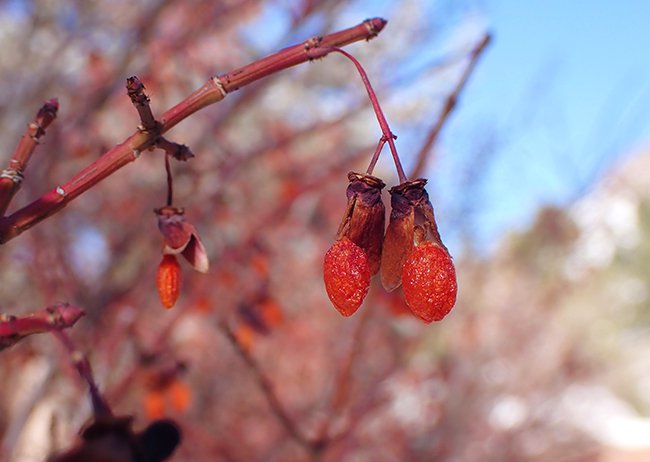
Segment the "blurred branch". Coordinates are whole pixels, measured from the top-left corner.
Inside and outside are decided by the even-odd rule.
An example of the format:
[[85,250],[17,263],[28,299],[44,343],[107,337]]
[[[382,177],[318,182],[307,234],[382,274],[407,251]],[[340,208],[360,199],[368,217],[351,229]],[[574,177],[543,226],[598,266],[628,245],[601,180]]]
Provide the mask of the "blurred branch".
[[58,102],[55,98],[45,102],[38,112],[35,118],[27,127],[16,148],[8,165],[0,174],[0,216],[4,214],[15,194],[19,190],[23,177],[23,173],[27,166],[29,160],[45,131],[56,117],[58,109]]
[[305,436],[299,429],[297,425],[286,410],[276,394],[272,382],[264,373],[259,365],[249,352],[238,340],[235,334],[225,321],[219,321],[219,327],[239,355],[244,361],[253,373],[257,382],[265,397],[269,406],[274,414],[281,423],[289,435],[297,442],[312,454],[318,454],[324,447],[319,439],[313,440]]
[[424,143],[416,157],[417,161],[410,175],[411,178],[417,178],[423,175],[429,157],[429,153],[436,142],[443,126],[456,105],[460,95],[477,64],[479,59],[491,40],[491,36],[486,33],[470,54],[469,61],[459,80],[451,93],[447,96],[442,110],[437,119],[432,126]]
[[95,381],[90,363],[85,355],[81,351],[77,349],[73,342],[67,334],[61,330],[54,330],[53,333],[57,339],[61,342],[67,351],[71,361],[81,378],[87,383],[93,407],[93,415],[96,420],[99,419],[112,417],[112,413],[108,405],[105,400],[101,395]]
[[[368,40],[376,36],[387,22],[379,17],[365,21],[357,26],[304,42],[285,49],[227,74],[212,78],[187,98],[163,114],[157,133],[150,133],[145,130],[138,130],[121,143],[105,153],[101,157],[65,183],[46,193],[36,200],[9,216],[0,219],[0,243],[4,243],[62,209],[69,202],[127,164],[138,158],[141,152],[154,146],[162,134],[197,111],[209,105],[222,100],[228,93],[264,77],[312,59],[326,56],[329,52],[326,48],[342,46],[361,40]],[[317,57],[308,52],[315,46],[324,48]]]
[[0,314],[0,350],[1,350],[13,345],[27,336],[34,334],[61,330],[73,326],[85,313],[83,309],[69,304],[57,304],[23,317]]
[[329,435],[332,424],[335,418],[342,412],[349,400],[350,392],[350,385],[352,373],[355,364],[360,354],[362,343],[370,317],[372,310],[366,309],[363,312],[353,332],[350,346],[336,379],[335,388],[329,405],[328,414],[319,434],[320,441],[329,441]]

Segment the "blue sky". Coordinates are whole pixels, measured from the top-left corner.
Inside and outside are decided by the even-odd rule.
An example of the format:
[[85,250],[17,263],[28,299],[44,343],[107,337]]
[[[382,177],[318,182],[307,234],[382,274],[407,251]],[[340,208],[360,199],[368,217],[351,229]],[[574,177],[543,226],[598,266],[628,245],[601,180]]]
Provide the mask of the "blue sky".
[[[623,156],[650,144],[650,61],[647,51],[650,40],[650,2],[640,0],[620,2],[608,1],[566,1],[522,2],[511,0],[488,0],[480,7],[488,27],[494,34],[494,40],[463,96],[462,103],[447,129],[443,141],[448,151],[458,152],[472,148],[462,137],[483,126],[493,132],[495,152],[487,166],[486,176],[478,187],[481,206],[477,221],[479,240],[491,241],[505,231],[527,225],[540,204],[567,204],[589,190],[594,181]],[[449,159],[440,167],[442,176],[456,163]]]

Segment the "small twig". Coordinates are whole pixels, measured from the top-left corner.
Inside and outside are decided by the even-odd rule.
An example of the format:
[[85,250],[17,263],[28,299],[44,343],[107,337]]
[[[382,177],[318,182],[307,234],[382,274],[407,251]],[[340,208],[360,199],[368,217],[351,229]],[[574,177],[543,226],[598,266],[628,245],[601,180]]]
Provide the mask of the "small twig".
[[23,317],[0,314],[0,350],[1,350],[13,345],[27,336],[34,334],[60,330],[73,326],[85,313],[84,309],[68,304],[57,304]]
[[460,95],[484,50],[485,50],[491,39],[490,35],[486,34],[471,52],[467,66],[453,90],[446,98],[442,111],[432,126],[426,139],[416,157],[417,161],[411,173],[411,177],[416,178],[422,176],[429,157],[428,155],[437,140],[443,126],[456,105]]
[[248,351],[239,342],[236,336],[225,321],[221,321],[218,326],[239,355],[247,365],[254,375],[257,382],[264,395],[271,410],[281,423],[289,435],[312,454],[318,453],[321,448],[318,440],[312,441],[300,432],[297,425],[288,413],[274,391],[274,387],[257,362]]
[[152,132],[158,132],[159,124],[154,117],[150,105],[150,100],[144,91],[145,88],[143,83],[135,76],[127,78],[127,85],[126,83],[127,92],[140,117],[143,131]]
[[[342,46],[361,40],[368,40],[376,36],[387,22],[379,17],[365,21],[357,26],[287,48],[260,60],[226,74],[211,79],[181,102],[164,113],[160,119],[160,126],[158,135],[139,130],[134,133],[123,142],[105,153],[98,159],[69,180],[46,193],[36,200],[12,214],[0,220],[0,244],[8,241],[65,207],[68,203],[116,171],[139,157],[140,153],[156,144],[160,136],[180,122],[202,108],[221,100],[230,92],[265,77],[298,64],[313,60],[314,56],[308,52],[310,44],[315,41],[325,48]],[[318,57],[322,57],[330,52],[324,48]]]
[[165,151],[167,155],[173,157],[177,160],[182,161],[186,161],[195,156],[187,145],[181,144],[169,141],[163,137],[160,137],[155,144],[156,147]]
[[79,350],[76,347],[68,335],[63,330],[52,330],[55,337],[63,344],[66,349],[75,368],[81,377],[88,385],[95,420],[108,417],[112,417],[112,412],[104,399],[101,395],[94,379],[92,369],[86,356]]
[[15,194],[19,189],[29,160],[45,131],[56,117],[58,109],[58,102],[56,98],[45,102],[38,112],[34,120],[27,127],[16,148],[8,165],[0,174],[0,216],[4,214]]

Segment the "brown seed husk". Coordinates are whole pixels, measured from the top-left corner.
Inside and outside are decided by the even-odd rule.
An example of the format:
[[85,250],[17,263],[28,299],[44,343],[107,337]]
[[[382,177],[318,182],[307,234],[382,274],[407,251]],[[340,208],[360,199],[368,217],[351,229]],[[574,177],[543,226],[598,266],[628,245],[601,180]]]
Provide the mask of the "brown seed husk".
[[337,234],[337,240],[347,237],[366,253],[370,270],[372,275],[376,274],[379,270],[381,259],[385,220],[385,207],[381,199],[381,191],[385,186],[382,180],[370,175],[351,172],[348,175],[349,183],[346,193],[348,200],[347,207]]
[[381,263],[381,278],[382,284],[387,291],[393,291],[401,285],[402,271],[404,263],[410,254],[414,246],[424,241],[432,241],[446,249],[441,240],[438,232],[433,209],[428,194],[424,188],[427,182],[426,178],[412,181],[407,181],[390,189],[391,199],[391,212],[389,224],[385,235]]
[[192,224],[186,221],[183,209],[171,206],[167,206],[154,210],[158,218],[158,225],[160,230],[164,237],[164,243],[163,254],[180,254],[199,272],[206,273],[209,269],[209,263],[206,250],[203,245],[196,229]]

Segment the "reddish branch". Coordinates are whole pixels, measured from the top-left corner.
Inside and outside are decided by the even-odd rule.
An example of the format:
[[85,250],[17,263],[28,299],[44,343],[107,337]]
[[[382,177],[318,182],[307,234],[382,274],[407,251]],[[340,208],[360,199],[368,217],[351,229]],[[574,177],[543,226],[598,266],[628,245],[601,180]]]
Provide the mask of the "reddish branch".
[[58,109],[58,103],[57,99],[52,99],[44,103],[38,112],[35,118],[27,127],[16,148],[8,165],[0,174],[0,215],[4,215],[9,204],[20,187],[25,169],[29,160],[45,131],[56,117]]
[[272,411],[281,423],[289,435],[312,454],[318,454],[324,447],[320,439],[313,440],[304,435],[299,429],[297,425],[285,409],[275,392],[274,387],[270,379],[266,376],[257,362],[245,347],[240,344],[235,334],[224,321],[219,323],[219,327],[240,356],[254,374],[259,387],[262,391]]
[[[159,129],[153,133],[147,130],[138,130],[121,143],[105,153],[98,159],[71,179],[46,193],[36,200],[12,214],[0,219],[0,243],[4,243],[62,209],[68,203],[122,167],[138,158],[141,152],[155,146],[160,140],[160,136],[177,124],[197,111],[224,98],[228,93],[262,78],[314,58],[309,50],[315,47],[323,48],[318,57],[322,57],[328,54],[330,48],[343,46],[361,40],[368,40],[376,36],[387,22],[379,17],[365,21],[354,27],[318,38],[290,47],[229,73],[214,77],[180,103],[163,114],[159,121]],[[138,99],[144,106],[140,107],[144,112],[147,103]],[[141,90],[133,81],[135,93]]]
[[69,304],[57,304],[23,317],[0,314],[0,350],[11,346],[29,335],[54,331],[58,331],[73,326],[85,313],[83,309]]
[[453,90],[446,98],[442,111],[430,129],[427,137],[424,143],[416,157],[417,161],[411,173],[411,178],[418,178],[422,175],[429,157],[428,155],[437,140],[443,126],[456,105],[460,95],[469,78],[476,66],[480,57],[491,40],[491,36],[487,33],[470,53],[469,61],[459,80]]
[[90,363],[85,355],[79,350],[76,347],[68,335],[63,330],[54,330],[53,333],[66,349],[68,353],[73,365],[82,379],[87,383],[93,407],[93,415],[96,420],[105,418],[109,418],[113,415],[108,405],[100,393],[95,381]]

